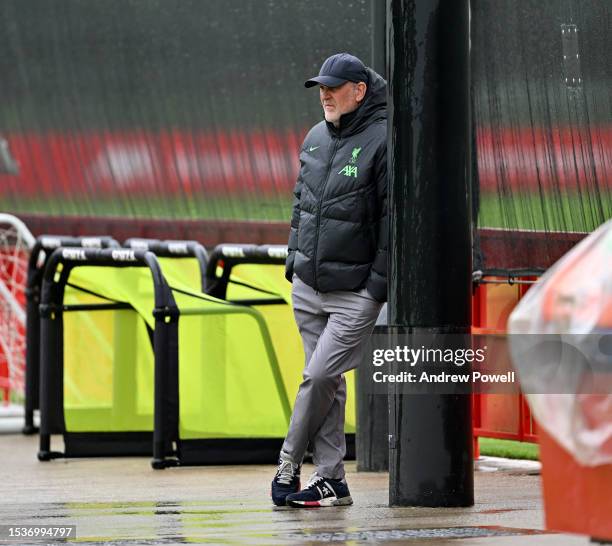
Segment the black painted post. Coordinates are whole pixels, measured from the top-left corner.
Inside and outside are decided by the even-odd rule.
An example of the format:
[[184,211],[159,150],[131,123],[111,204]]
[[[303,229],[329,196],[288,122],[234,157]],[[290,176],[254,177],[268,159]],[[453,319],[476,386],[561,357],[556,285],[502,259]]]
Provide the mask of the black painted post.
[[[364,371],[357,370],[356,392],[357,400],[356,460],[358,471],[387,471],[389,463],[388,434],[388,401],[386,396],[374,393],[372,374]],[[386,77],[385,65],[386,61],[386,2],[382,0],[371,0],[372,46],[371,67],[382,76]],[[382,324],[375,327],[374,334],[379,335],[386,331],[386,310],[385,310]]]
[[[390,228],[389,321],[392,334],[407,330],[414,334],[469,334],[471,318],[471,242],[470,193],[469,0],[387,0],[389,111],[389,139],[388,144]],[[389,398],[390,420],[390,506],[468,506],[473,504],[473,473],[471,423],[471,396],[459,394],[435,394],[405,395],[395,394]]]

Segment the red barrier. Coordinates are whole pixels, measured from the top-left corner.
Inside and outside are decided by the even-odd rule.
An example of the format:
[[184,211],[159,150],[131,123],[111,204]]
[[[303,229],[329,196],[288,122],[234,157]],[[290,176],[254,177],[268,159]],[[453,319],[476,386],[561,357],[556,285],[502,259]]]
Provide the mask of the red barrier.
[[[531,415],[527,402],[522,394],[473,394],[473,418],[474,452],[478,457],[478,437],[484,437],[513,440],[524,442],[537,442],[536,424]],[[473,322],[472,333],[504,336],[509,315],[519,300],[526,292],[530,285],[522,284],[505,284],[501,278],[502,284],[479,284],[475,289],[472,302]],[[528,278],[520,280],[534,280]]]

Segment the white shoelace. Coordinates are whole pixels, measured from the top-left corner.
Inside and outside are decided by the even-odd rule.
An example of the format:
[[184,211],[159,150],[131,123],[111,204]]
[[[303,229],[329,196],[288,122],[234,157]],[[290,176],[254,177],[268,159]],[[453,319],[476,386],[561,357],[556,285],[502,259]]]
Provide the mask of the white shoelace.
[[305,487],[305,489],[307,489],[321,482],[324,482],[325,480],[324,478],[320,476],[315,472],[310,477]]
[[277,482],[286,485],[290,485],[295,475],[298,466],[292,464],[290,461],[281,461],[278,468],[277,473]]

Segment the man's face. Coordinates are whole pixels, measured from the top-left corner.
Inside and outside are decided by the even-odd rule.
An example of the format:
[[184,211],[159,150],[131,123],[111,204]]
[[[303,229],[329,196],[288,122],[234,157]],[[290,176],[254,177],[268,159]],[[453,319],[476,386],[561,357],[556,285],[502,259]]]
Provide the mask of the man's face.
[[338,126],[340,117],[344,114],[354,111],[363,99],[367,88],[364,82],[354,83],[349,81],[337,87],[328,87],[324,85],[320,85],[320,100],[323,108],[326,121]]

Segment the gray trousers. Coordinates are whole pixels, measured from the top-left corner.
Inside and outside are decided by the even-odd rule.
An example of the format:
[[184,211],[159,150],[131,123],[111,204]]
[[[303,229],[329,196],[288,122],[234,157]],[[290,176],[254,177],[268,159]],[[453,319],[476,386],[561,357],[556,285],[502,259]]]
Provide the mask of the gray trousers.
[[301,463],[310,442],[317,474],[327,478],[340,479],[344,477],[343,459],[346,452],[344,429],[346,394],[346,382],[343,374],[359,365],[362,357],[362,351],[372,331],[382,305],[373,298],[365,288],[358,292],[342,291],[319,293],[293,275],[292,300],[296,322],[303,340],[305,355],[305,365],[302,382],[297,395],[287,435],[282,448],[283,455],[295,463]]

